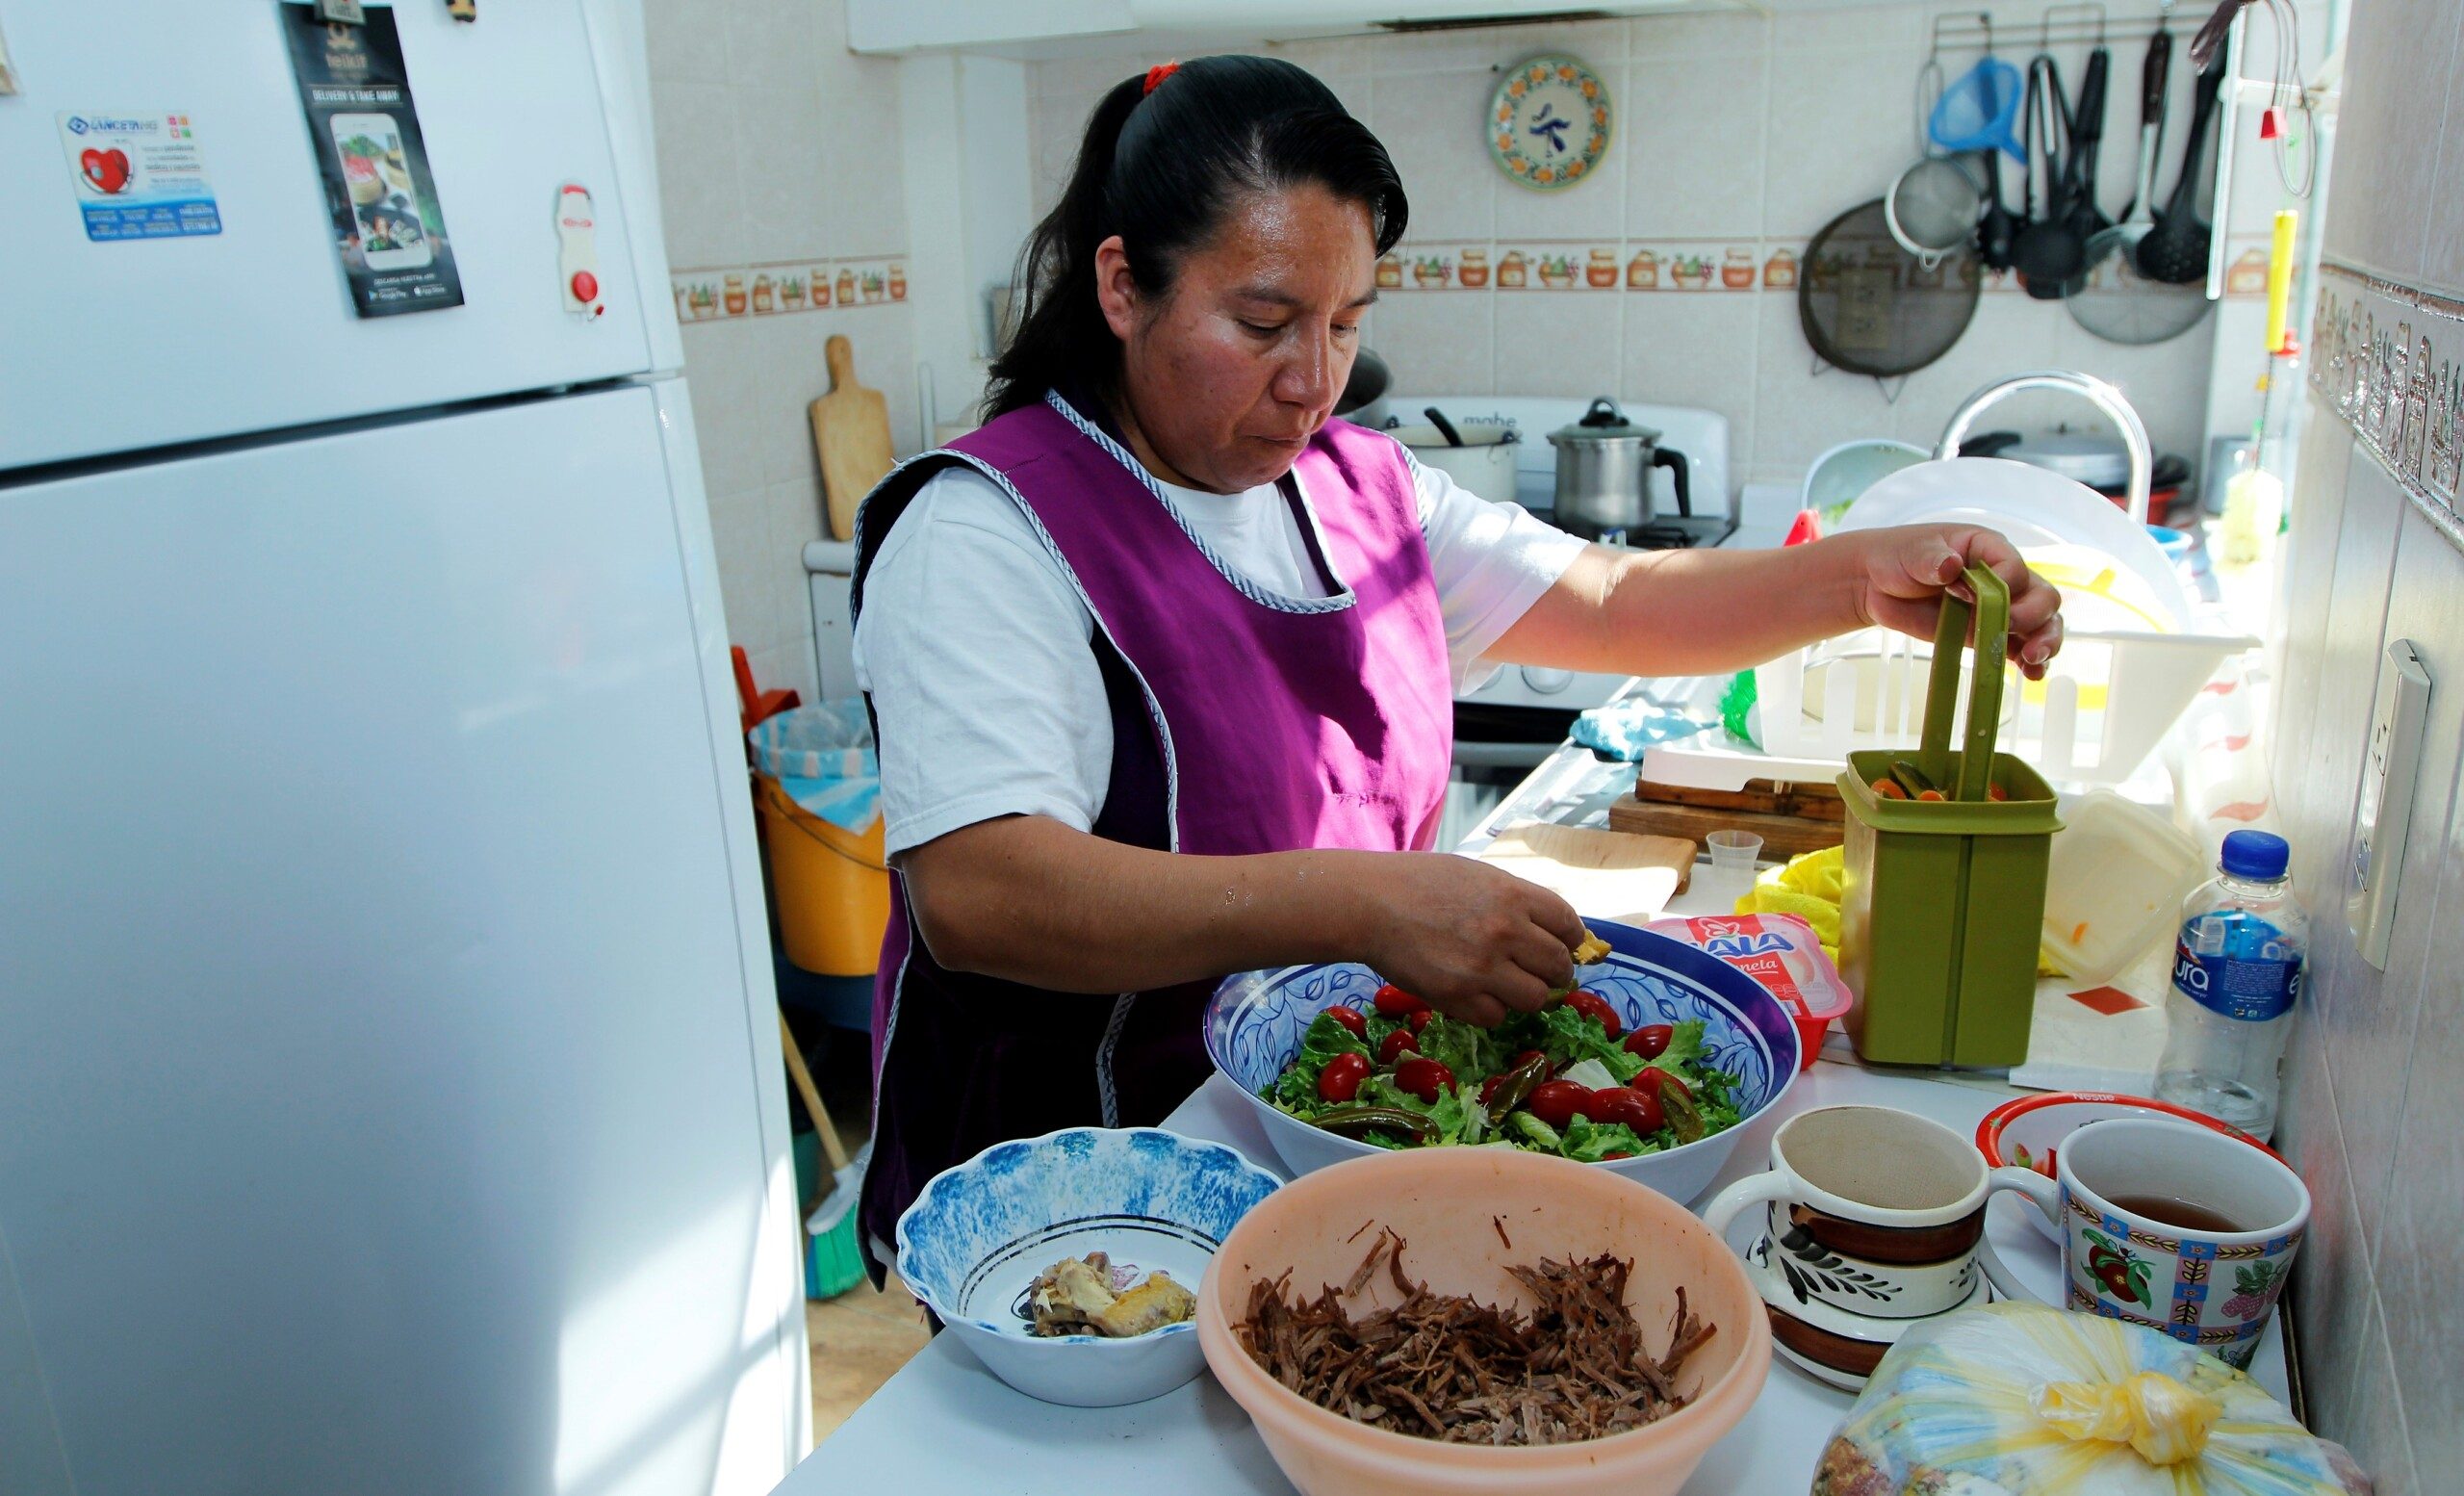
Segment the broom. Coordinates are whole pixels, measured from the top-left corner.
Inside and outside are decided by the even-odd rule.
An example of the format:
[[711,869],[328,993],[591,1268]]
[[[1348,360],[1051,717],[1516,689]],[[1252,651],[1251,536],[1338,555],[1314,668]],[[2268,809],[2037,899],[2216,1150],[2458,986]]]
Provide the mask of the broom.
[[859,1241],[856,1207],[871,1148],[869,1140],[851,1160],[828,1114],[783,1013],[780,1014],[780,1028],[786,1066],[824,1151],[829,1168],[812,1199],[800,1203],[809,1240],[806,1276],[808,1299],[828,1300],[851,1290],[867,1277]]

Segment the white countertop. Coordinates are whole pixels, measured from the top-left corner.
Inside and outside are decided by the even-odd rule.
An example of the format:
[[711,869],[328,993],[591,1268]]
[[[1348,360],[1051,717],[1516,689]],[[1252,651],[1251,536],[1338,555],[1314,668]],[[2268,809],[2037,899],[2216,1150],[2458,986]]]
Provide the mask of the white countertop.
[[[1161,1399],[1117,1409],[1079,1409],[1045,1405],[1010,1390],[949,1336],[938,1336],[779,1485],[780,1496],[833,1496],[848,1490],[886,1490],[902,1496],[974,1496],[981,1491],[1071,1496],[1153,1483],[1166,1470],[1175,1496],[1230,1496],[1291,1491],[1243,1413],[1209,1375]],[[1775,1356],[1766,1388],[1745,1419],[1714,1447],[1684,1489],[1691,1496],[1794,1496],[1808,1487],[1820,1452],[1854,1399],[1817,1382]],[[1768,1140],[1780,1122],[1808,1108],[1845,1103],[1895,1105],[1969,1133],[1988,1110],[2020,1092],[1990,1078],[1869,1070],[1846,1057],[1835,1033],[1821,1061],[1801,1076],[1777,1107],[1749,1123],[1711,1191],[1768,1166]],[[1268,1170],[1285,1174],[1257,1122],[1227,1080],[1216,1075],[1163,1122],[1167,1129],[1227,1143]],[[2059,1253],[2006,1193],[1989,1210],[1989,1236],[2015,1273],[2047,1293],[2058,1289]],[[1583,793],[1569,766],[1561,781],[1543,768],[1503,806],[1492,825],[1531,818],[1580,819]],[[2288,1401],[2285,1355],[2277,1323],[2271,1319],[2252,1374],[2279,1401]],[[1716,913],[1733,893],[1716,885],[1706,864],[1672,914]],[[1733,1247],[1749,1243],[1753,1213],[1747,1211],[1733,1230]]]

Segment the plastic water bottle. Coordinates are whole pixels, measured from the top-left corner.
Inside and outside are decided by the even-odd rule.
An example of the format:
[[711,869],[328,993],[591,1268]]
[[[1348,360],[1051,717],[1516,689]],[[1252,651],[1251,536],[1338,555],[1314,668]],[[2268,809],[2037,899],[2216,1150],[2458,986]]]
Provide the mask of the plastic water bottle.
[[2191,893],[2184,902],[2169,1002],[2169,1040],[2158,1068],[2156,1094],[2161,1098],[2203,1113],[2266,1140],[2274,1126],[2287,1035],[2301,985],[2307,946],[2307,919],[2292,896],[2287,870],[2290,850],[2284,838],[2265,832],[2236,831],[2223,840],[2219,877]]

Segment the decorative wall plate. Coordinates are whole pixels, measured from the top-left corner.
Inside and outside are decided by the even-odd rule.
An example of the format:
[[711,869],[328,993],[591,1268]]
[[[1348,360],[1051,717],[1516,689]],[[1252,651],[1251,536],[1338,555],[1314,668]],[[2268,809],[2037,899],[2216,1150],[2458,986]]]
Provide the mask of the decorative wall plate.
[[1493,92],[1485,122],[1490,152],[1508,178],[1536,191],[1559,191],[1592,175],[1598,168],[1612,136],[1612,104],[1605,83],[1581,62],[1568,55],[1536,56],[1502,71]]

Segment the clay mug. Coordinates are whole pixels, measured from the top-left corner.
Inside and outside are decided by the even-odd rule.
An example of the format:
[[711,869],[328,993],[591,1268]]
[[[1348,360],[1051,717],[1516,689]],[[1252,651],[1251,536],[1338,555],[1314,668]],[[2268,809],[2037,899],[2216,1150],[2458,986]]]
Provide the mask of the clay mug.
[[1980,1258],[1997,1284],[2006,1277],[1983,1232],[1989,1194],[2044,1180],[2030,1169],[1989,1168],[1970,1142],[1946,1126],[1911,1113],[1873,1105],[1811,1109],[1785,1122],[1772,1137],[1772,1169],[1729,1186],[1703,1210],[1705,1222],[1720,1233],[1749,1205],[1764,1205],[1764,1232],[1743,1252],[1770,1314],[1776,1343],[1786,1357],[1822,1380],[1857,1387],[1911,1325],[1985,1300]]
[[[2275,1154],[2230,1135],[2171,1119],[2123,1118],[2093,1122],[2071,1132],[2057,1151],[2054,1178],[2020,1170],[2031,1182],[2018,1184],[2061,1229],[2065,1308],[2151,1327],[2246,1370],[2307,1227],[2312,1200],[2300,1175]],[[1989,1259],[1986,1269],[2003,1297],[2040,1300]]]

